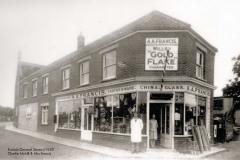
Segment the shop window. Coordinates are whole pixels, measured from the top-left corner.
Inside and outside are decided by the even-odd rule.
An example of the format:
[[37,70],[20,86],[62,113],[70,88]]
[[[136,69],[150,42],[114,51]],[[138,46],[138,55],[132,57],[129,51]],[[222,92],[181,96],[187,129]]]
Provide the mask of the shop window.
[[105,53],[103,56],[103,80],[115,78],[116,76],[116,51],[111,51],[113,52]]
[[132,113],[137,110],[136,109],[136,93],[128,93],[130,94],[115,95],[111,96],[101,97],[95,98],[95,107],[94,126],[94,130],[97,131],[109,132],[130,134],[130,121],[132,117]]
[[41,106],[42,112],[42,123],[43,125],[47,125],[48,123],[48,106]]
[[81,121],[81,105],[80,100],[70,100],[66,101],[58,102],[59,103],[58,106],[59,122],[58,126],[61,128],[72,129],[80,129]]
[[191,135],[192,133],[192,126],[197,125],[205,125],[206,123],[206,99],[205,97],[197,96],[185,93],[185,116],[186,114],[185,120],[186,128],[186,132]]
[[48,94],[48,76],[44,76],[42,79],[43,90],[43,94]]
[[115,103],[113,115],[113,120],[114,124],[113,128],[114,128],[113,132],[120,133],[126,133],[130,134],[130,122],[132,115],[133,112],[136,111],[136,93],[130,93],[128,94],[123,94],[118,96],[114,96],[115,101],[118,101],[119,103],[120,104]]
[[70,68],[66,68],[62,70],[62,89],[68,89],[70,86]]
[[146,133],[146,129],[147,125],[146,124],[147,120],[146,122],[147,116],[146,112],[147,110],[147,93],[145,92],[138,92],[138,101],[137,105],[138,103],[138,108],[137,108],[139,115],[140,113],[140,118],[142,119],[143,123],[143,127],[142,134],[146,135],[147,131]]
[[183,135],[184,133],[184,118],[183,120],[184,114],[184,93],[176,93],[175,96],[175,112],[174,116],[175,120],[175,135]]
[[89,61],[86,61],[80,64],[80,85],[85,85],[89,84]]
[[33,97],[37,96],[37,80],[33,80],[32,83],[32,95]]
[[202,79],[204,79],[204,71],[205,73],[204,66],[204,52],[199,49],[197,49],[196,58],[196,77]]
[[198,104],[197,109],[197,124],[200,125],[206,125],[206,98],[204,97],[198,96],[197,99]]
[[95,106],[96,110],[95,117],[95,128],[93,128],[97,131],[111,132],[112,130],[112,101],[111,96],[105,96],[107,97],[103,97],[95,98]]

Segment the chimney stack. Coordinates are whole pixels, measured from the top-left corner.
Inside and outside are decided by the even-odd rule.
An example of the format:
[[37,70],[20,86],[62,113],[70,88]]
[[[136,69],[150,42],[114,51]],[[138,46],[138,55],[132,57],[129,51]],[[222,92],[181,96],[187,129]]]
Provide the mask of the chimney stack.
[[77,44],[78,42],[77,47],[78,51],[79,50],[84,47],[85,43],[85,38],[82,33],[80,33],[77,38]]

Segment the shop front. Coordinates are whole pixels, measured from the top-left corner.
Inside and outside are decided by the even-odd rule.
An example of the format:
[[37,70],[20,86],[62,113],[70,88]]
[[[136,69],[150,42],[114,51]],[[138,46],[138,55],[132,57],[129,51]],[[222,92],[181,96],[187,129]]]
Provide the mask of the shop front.
[[191,129],[193,125],[205,125],[210,136],[210,89],[188,83],[179,84],[171,83],[162,85],[158,83],[136,83],[122,86],[123,85],[110,88],[103,88],[87,91],[77,92],[67,96],[56,97],[56,108],[57,122],[55,126],[55,131],[65,130],[78,131],[80,140],[89,141],[92,143],[107,146],[130,150],[131,146],[130,139],[131,130],[130,125],[130,121],[133,115],[133,112],[137,111],[144,124],[142,135],[143,142],[141,145],[142,150],[153,148],[150,145],[150,121],[154,113],[157,121],[157,136],[155,148],[178,148],[184,141],[191,139]]

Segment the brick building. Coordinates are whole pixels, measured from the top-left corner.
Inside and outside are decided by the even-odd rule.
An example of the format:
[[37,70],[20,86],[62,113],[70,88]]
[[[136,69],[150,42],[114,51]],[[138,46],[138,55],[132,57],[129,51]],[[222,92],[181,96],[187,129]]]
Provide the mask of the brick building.
[[191,138],[191,125],[205,125],[209,135],[211,134],[212,126],[211,114],[214,85],[214,57],[217,50],[198,34],[186,23],[156,11],[149,14],[87,45],[84,44],[84,37],[79,34],[77,50],[47,66],[41,66],[23,62],[19,63],[16,85],[15,103],[16,115],[16,126],[21,128],[58,136],[79,140],[89,141],[94,144],[98,144],[126,149],[130,149],[130,121],[133,111],[137,111],[145,124],[142,134],[143,141],[142,148],[149,148],[149,121],[154,113],[158,122],[158,141],[157,146],[162,146],[168,148],[178,148],[182,141]]

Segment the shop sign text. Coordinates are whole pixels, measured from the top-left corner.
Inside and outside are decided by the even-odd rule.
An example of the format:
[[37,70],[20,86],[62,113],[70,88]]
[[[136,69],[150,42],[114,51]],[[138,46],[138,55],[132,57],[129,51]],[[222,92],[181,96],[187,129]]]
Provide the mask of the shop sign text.
[[178,68],[178,38],[146,38],[145,58],[145,70],[177,70]]

